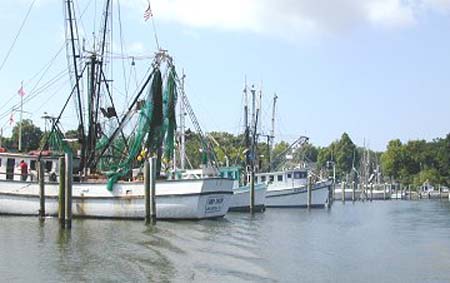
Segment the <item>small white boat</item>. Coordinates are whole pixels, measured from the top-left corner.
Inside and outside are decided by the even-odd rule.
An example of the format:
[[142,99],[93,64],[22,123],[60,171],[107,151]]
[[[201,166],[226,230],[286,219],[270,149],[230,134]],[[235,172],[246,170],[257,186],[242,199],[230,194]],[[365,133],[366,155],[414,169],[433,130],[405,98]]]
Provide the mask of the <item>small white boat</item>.
[[[203,179],[156,181],[156,213],[158,219],[202,219],[223,217],[227,213],[232,195],[233,180],[222,178],[207,178]],[[73,182],[73,217],[82,217],[138,219],[144,218],[145,209],[144,198],[144,186],[142,182],[119,182],[115,184],[112,191],[107,191],[106,182],[85,182],[81,183]],[[34,163],[37,157],[29,155],[1,153],[0,158],[0,214],[27,215],[38,215],[39,207],[39,186],[35,180],[19,181],[20,174],[10,174],[19,170],[13,165],[24,159],[29,165]],[[58,182],[45,182],[46,214],[52,216],[57,215],[58,203]],[[54,176],[59,169],[57,158],[45,158],[46,166],[46,176]],[[31,168],[30,175],[34,175],[35,171]]]
[[[256,184],[268,182],[268,187],[266,195],[266,207],[302,207],[306,208],[308,206],[307,199],[308,201],[307,179],[308,173],[307,169],[291,169],[283,171],[266,173],[260,173],[256,174]],[[333,182],[329,181],[322,181],[314,184],[311,193],[311,207],[321,208],[330,204],[330,188]]]

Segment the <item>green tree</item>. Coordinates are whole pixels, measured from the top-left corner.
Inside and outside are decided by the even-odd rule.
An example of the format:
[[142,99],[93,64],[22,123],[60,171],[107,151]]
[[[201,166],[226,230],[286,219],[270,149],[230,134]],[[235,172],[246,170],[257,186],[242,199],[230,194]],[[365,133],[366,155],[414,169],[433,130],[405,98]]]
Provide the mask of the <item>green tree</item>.
[[[42,131],[39,127],[35,126],[31,120],[26,119],[21,122],[22,126],[22,151],[26,152],[31,150],[35,150],[39,148],[40,141],[42,136]],[[18,141],[19,134],[20,122],[13,127],[12,136],[13,140]],[[17,149],[18,147],[18,142],[17,143]]]
[[345,174],[349,173],[352,169],[353,165],[359,163],[356,154],[356,147],[355,145],[347,133],[343,133],[338,143],[336,144],[334,154],[336,162],[336,169],[339,174]]
[[404,158],[404,149],[400,139],[396,139],[389,141],[386,152],[383,153],[381,157],[381,163],[383,174],[386,176],[390,176],[396,179],[400,176],[400,172],[403,166]]

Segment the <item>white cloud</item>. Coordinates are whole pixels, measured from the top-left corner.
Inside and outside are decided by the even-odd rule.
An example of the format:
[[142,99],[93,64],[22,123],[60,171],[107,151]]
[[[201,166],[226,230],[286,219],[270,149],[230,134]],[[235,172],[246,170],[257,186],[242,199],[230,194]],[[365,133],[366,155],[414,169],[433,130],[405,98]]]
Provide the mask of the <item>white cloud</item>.
[[[237,30],[281,35],[290,37],[304,34],[331,33],[344,32],[360,26],[369,26],[388,29],[409,27],[417,22],[417,16],[424,11],[430,10],[447,12],[450,8],[450,0],[152,0],[152,10],[157,20],[161,20],[175,22],[186,26],[236,31]],[[147,5],[147,0],[127,0],[126,4],[133,6],[143,13]]]

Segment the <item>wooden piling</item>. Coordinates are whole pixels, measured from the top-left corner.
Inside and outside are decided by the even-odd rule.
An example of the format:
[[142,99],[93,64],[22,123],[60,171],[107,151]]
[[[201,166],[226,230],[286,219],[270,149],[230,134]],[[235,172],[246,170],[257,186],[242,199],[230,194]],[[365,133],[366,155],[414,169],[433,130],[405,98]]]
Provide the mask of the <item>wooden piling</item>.
[[[396,184],[398,185],[394,185],[394,189],[396,200],[398,197],[398,192],[400,188],[400,194],[401,192],[401,184]],[[391,198],[392,200],[392,197]]]
[[255,172],[254,168],[251,169],[250,180],[250,203],[249,205],[250,213],[254,213],[255,211]]
[[356,183],[354,182],[352,182],[352,200],[353,202],[356,201]]
[[413,199],[412,198],[411,191],[411,185],[408,185],[408,192],[409,200]]
[[152,158],[145,160],[144,167],[144,188],[145,194],[144,192],[145,198],[145,222],[148,226],[148,224],[156,224],[156,206],[155,193],[156,171],[156,158]]
[[344,204],[345,202],[345,194],[346,184],[344,180],[341,184],[341,193],[342,191],[341,195],[341,199]]
[[150,174],[151,178],[150,183],[150,216],[151,222],[152,224],[156,224],[156,215],[157,217],[156,210],[156,175],[157,171],[156,158],[151,158],[150,161]]
[[331,202],[333,202],[335,200],[336,196],[336,180],[337,179],[333,178],[333,186],[331,188]]
[[149,224],[151,223],[150,212],[150,194],[151,188],[150,181],[150,165],[149,160],[146,159],[144,162],[144,192],[145,212],[145,224]]
[[40,205],[39,214],[39,218],[43,221],[45,218],[45,185],[44,181],[45,181],[44,161],[40,160],[38,162],[38,173],[39,191]]
[[[386,193],[388,185],[387,184],[383,184],[383,200],[386,200]],[[391,190],[391,188],[392,184],[389,184],[389,190]]]
[[439,194],[439,198],[441,201],[442,195],[441,185],[439,183],[438,188]]
[[370,184],[370,201],[374,200],[373,199],[373,184]]
[[72,194],[73,172],[73,162],[72,155],[67,153],[65,155],[65,228],[70,229],[71,229],[72,223]]
[[313,187],[312,177],[310,177],[308,178],[307,191],[307,208],[311,208],[312,206],[312,185]]
[[60,157],[62,158],[59,158],[59,182],[58,203],[58,216],[59,222],[62,228],[66,227],[65,226],[65,161],[64,157]]

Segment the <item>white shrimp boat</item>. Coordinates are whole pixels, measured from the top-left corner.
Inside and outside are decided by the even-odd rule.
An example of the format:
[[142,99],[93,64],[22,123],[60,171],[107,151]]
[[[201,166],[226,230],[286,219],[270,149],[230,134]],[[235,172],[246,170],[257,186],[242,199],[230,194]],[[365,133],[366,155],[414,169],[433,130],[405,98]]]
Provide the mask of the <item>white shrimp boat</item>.
[[[307,169],[290,169],[284,171],[265,173],[260,173],[256,174],[256,184],[268,183],[265,206],[269,208],[272,207],[295,207],[306,208],[307,206],[308,193],[307,186],[307,177],[308,173]],[[311,208],[321,208],[330,204],[330,190],[332,183],[331,181],[321,181],[314,184],[311,193]]]
[[[207,178],[202,179],[160,181],[156,182],[156,213],[158,219],[203,219],[223,217],[227,213],[232,195],[233,180],[221,178]],[[106,182],[93,182],[73,183],[73,217],[117,218],[122,219],[137,219],[144,218],[145,207],[144,202],[144,186],[142,182],[123,182],[116,183],[111,191],[106,189]],[[25,215],[38,215],[39,209],[39,186],[34,177],[36,173],[35,168],[36,156],[18,154],[0,153],[0,214]],[[57,173],[59,169],[58,160],[54,158],[43,158],[45,162],[46,177],[45,190],[46,214],[50,216],[57,216],[58,202],[58,192]],[[31,165],[28,181],[20,181],[20,169],[15,166],[21,159]],[[49,181],[54,175],[57,179],[53,181]]]

